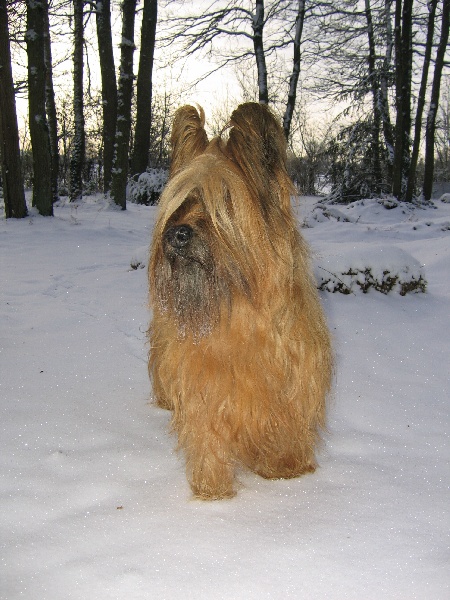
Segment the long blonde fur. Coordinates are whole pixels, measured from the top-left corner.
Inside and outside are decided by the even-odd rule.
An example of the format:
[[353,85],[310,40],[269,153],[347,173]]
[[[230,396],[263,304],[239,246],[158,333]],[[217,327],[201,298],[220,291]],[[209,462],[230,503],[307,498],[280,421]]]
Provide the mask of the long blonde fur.
[[[193,107],[183,107],[177,115],[173,132],[173,164],[177,165],[162,196],[153,238],[149,267],[149,282],[153,319],[149,331],[150,345],[149,370],[157,403],[173,411],[172,427],[178,436],[178,445],[185,453],[188,479],[195,496],[206,499],[231,497],[235,492],[235,467],[240,463],[266,478],[289,478],[313,471],[316,467],[315,452],[325,420],[326,397],[330,389],[333,365],[330,337],[309,264],[308,249],[297,228],[290,204],[292,185],[285,168],[285,144],[281,127],[266,106],[250,103],[242,105],[232,114],[229,140],[215,139],[201,150],[205,137],[202,112],[194,122],[202,125],[192,133]],[[167,240],[167,230],[181,226],[193,232],[189,247],[174,251]]]

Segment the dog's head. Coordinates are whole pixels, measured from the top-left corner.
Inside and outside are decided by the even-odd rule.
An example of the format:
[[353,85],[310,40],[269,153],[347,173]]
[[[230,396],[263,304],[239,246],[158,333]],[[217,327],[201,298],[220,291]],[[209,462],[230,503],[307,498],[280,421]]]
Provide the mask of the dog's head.
[[223,314],[231,314],[234,297],[239,296],[255,304],[261,301],[261,283],[269,278],[273,270],[279,268],[280,256],[286,260],[286,239],[290,237],[290,197],[292,185],[285,168],[286,146],[281,126],[266,106],[248,102],[238,107],[231,116],[228,140],[216,138],[209,142],[204,129],[204,113],[190,106],[181,107],[176,114],[171,135],[172,157],[170,177],[160,201],[158,220],[154,232],[149,269],[150,288],[154,309],[169,312],[177,322],[180,332],[191,332],[195,335],[206,335]]

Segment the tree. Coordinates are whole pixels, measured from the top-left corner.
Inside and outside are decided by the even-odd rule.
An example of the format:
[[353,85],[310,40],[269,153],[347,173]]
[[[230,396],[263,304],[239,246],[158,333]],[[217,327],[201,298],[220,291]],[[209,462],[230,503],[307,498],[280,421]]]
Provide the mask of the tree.
[[51,177],[52,201],[55,202],[59,199],[58,185],[59,165],[58,132],[57,115],[56,111],[55,96],[53,82],[51,41],[49,15],[48,0],[41,0],[45,5],[44,15],[45,19],[44,28],[44,50],[46,82],[45,81],[46,99],[46,110],[49,133],[50,150],[51,158]]
[[387,191],[391,183],[390,178],[393,155],[393,140],[389,109],[389,88],[391,80],[391,60],[392,42],[390,1],[364,0],[344,0],[337,6],[332,2],[317,3],[312,19],[315,29],[308,34],[320,42],[310,57],[319,63],[321,72],[315,72],[312,80],[323,97],[340,104],[344,102],[348,105],[337,119],[340,129],[330,147],[330,159],[335,162],[330,171],[332,182],[332,197],[337,202],[350,202],[360,198],[378,196]]
[[110,187],[114,153],[115,134],[117,119],[117,87],[112,40],[110,0],[97,0],[96,7],[96,17],[97,35],[102,87],[102,100],[103,122],[102,134],[103,140],[103,190],[105,194],[109,191]]
[[436,122],[435,145],[436,156],[435,167],[435,175],[438,181],[450,181],[450,86],[448,82],[443,94],[441,91],[441,97],[439,105],[439,114]]
[[73,0],[74,22],[74,41],[73,64],[73,90],[74,134],[71,149],[70,172],[70,202],[82,199],[83,189],[83,178],[82,178],[85,155],[85,129],[84,114],[83,91],[83,40],[84,36],[83,15],[84,0]]
[[157,0],[144,0],[144,4],[141,31],[141,43],[136,91],[136,119],[134,135],[134,145],[131,166],[131,173],[135,174],[144,172],[148,165],[150,145],[150,132],[152,117],[152,78],[156,31],[157,17]]
[[365,0],[365,13],[367,24],[368,47],[367,60],[367,77],[371,92],[372,98],[372,116],[371,123],[372,127],[371,144],[372,172],[374,181],[382,183],[381,167],[380,130],[381,129],[380,94],[380,88],[379,75],[376,69],[376,48],[375,35],[370,0]]
[[[290,46],[297,38],[295,28],[297,24],[301,33],[300,22],[294,17],[303,12],[300,5],[297,11],[292,11],[292,0],[237,0],[233,2],[225,0],[214,0],[206,11],[197,14],[181,15],[172,13],[163,21],[163,46],[179,45],[180,50],[177,55],[183,57],[197,53],[206,53],[214,58],[216,66],[212,68],[212,72],[216,71],[232,64],[241,66],[252,61],[257,73],[257,89],[259,102],[267,104],[275,99],[271,96],[268,80],[267,57],[276,57],[277,53]],[[273,73],[274,79],[278,79],[278,74]],[[292,84],[296,83],[294,75]]]
[[291,75],[289,81],[289,87],[287,103],[283,119],[283,130],[287,140],[289,137],[292,119],[294,112],[296,101],[298,81],[300,74],[300,70],[301,52],[300,48],[305,18],[305,0],[299,0],[298,5],[298,11],[295,24],[295,33],[293,43],[293,66]]
[[392,0],[384,0],[384,10],[382,14],[383,27],[385,36],[385,47],[382,65],[380,70],[379,107],[381,117],[385,149],[386,173],[386,178],[389,183],[392,183],[393,175],[394,151],[394,134],[390,115],[389,92],[390,82],[391,76],[393,43],[391,11]]
[[259,102],[267,105],[269,101],[266,64],[263,37],[263,32],[265,23],[264,16],[264,0],[255,0],[255,13],[252,20],[253,38],[253,44],[258,76],[258,80]]
[[450,0],[443,0],[442,9],[442,15],[440,39],[437,51],[430,102],[429,110],[427,118],[425,140],[426,141],[425,156],[423,194],[425,200],[429,201],[431,198],[433,182],[434,164],[434,153],[436,122],[436,116],[439,103],[440,87],[449,34],[450,20]]
[[395,42],[396,70],[395,97],[396,109],[395,143],[392,193],[398,200],[404,200],[406,196],[406,189],[410,165],[410,142],[411,120],[411,90],[413,58],[412,45],[413,0],[396,0],[395,17]]
[[41,215],[48,216],[53,215],[51,179],[51,160],[49,136],[46,113],[46,79],[45,56],[45,16],[46,4],[32,0],[27,0],[27,25],[26,40],[28,60],[28,86],[29,122],[33,159],[33,206],[36,206]]
[[424,57],[422,69],[421,83],[417,99],[417,105],[414,128],[414,135],[409,172],[405,197],[405,201],[412,202],[415,190],[416,174],[422,129],[422,120],[425,104],[429,67],[430,65],[433,41],[437,0],[429,0],[428,5],[429,13]]
[[10,50],[7,5],[6,0],[0,0],[0,148],[1,170],[6,218],[20,218],[25,217],[27,213],[21,169],[19,142],[14,87],[11,64],[11,54]]
[[114,164],[112,173],[111,196],[116,204],[124,210],[126,209],[126,189],[128,173],[128,161],[131,127],[131,108],[133,88],[133,55],[135,47],[134,42],[134,28],[136,0],[123,0],[122,7],[122,13],[123,17],[122,26],[121,55],[118,95],[118,103]]

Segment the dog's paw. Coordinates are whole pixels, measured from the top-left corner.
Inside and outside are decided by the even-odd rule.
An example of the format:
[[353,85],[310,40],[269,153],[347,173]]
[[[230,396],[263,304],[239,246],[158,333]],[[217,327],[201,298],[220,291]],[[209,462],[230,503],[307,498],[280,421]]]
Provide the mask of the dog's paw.
[[253,469],[255,473],[266,479],[288,479],[295,478],[308,473],[313,473],[316,469],[316,463],[309,461],[300,461],[294,457],[284,457],[272,463],[267,463],[258,465]]
[[216,500],[229,499],[233,498],[236,494],[236,492],[232,486],[222,486],[214,487],[204,482],[196,484],[191,484],[191,488],[193,493],[194,498],[202,500],[209,500],[207,501]]

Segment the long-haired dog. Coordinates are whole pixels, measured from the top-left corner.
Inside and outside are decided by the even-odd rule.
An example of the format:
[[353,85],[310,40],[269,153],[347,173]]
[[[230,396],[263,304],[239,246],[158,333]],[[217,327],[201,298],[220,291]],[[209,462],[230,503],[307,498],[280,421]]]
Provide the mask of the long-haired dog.
[[150,346],[149,371],[157,404],[173,411],[172,426],[185,453],[188,479],[195,496],[206,500],[233,497],[236,465],[241,464],[268,479],[290,478],[316,470],[315,450],[324,421],[326,398],[333,370],[330,338],[309,265],[307,246],[299,233],[291,209],[292,184],[285,168],[286,146],[281,126],[266,106],[248,102],[238,107],[231,116],[228,140],[217,138],[209,142],[204,129],[204,110],[185,105],[176,112],[172,133],[172,160],[169,181],[161,197],[149,264],[149,283],[153,320],[149,329]]

